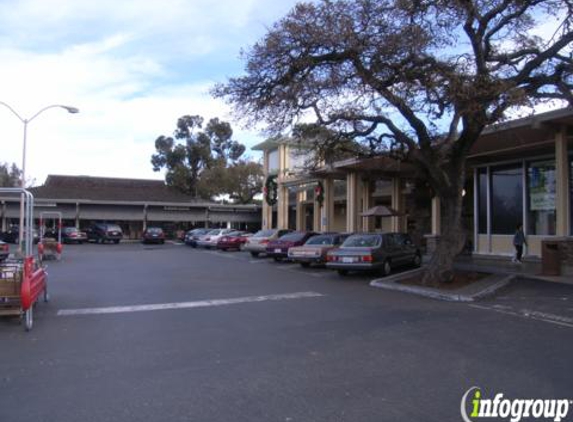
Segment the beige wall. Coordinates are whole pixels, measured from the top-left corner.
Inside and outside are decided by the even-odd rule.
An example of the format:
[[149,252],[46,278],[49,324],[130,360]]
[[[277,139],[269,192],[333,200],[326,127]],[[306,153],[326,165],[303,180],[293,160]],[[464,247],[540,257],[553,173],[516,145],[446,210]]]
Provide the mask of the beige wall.
[[[503,255],[512,256],[515,250],[513,246],[513,235],[492,235],[491,238],[492,249],[490,252],[488,245],[488,235],[479,235],[478,238],[477,249],[478,253],[483,254]],[[526,237],[528,245],[523,253],[527,255],[541,257],[541,242],[545,239],[551,238],[551,236],[530,236],[532,235]]]

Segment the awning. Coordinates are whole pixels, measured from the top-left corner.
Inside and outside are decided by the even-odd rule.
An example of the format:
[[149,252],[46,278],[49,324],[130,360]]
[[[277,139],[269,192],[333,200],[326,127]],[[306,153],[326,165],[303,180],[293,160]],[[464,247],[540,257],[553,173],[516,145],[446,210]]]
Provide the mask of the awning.
[[378,216],[383,217],[387,217],[402,216],[406,213],[399,212],[388,206],[379,205],[369,209],[361,214],[364,217]]

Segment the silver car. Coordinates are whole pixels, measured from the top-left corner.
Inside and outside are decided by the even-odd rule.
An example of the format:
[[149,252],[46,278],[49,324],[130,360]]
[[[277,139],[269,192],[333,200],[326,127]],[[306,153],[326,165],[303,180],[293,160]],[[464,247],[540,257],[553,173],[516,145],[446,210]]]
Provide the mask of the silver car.
[[292,232],[292,230],[286,229],[264,229],[266,230],[261,230],[256,233],[248,239],[243,248],[243,250],[250,252],[253,257],[258,257],[260,253],[266,254],[266,249],[269,242],[277,239],[285,234]]
[[197,240],[197,246],[201,247],[210,248],[216,248],[219,240],[224,236],[234,231],[233,229],[214,229],[202,236]]

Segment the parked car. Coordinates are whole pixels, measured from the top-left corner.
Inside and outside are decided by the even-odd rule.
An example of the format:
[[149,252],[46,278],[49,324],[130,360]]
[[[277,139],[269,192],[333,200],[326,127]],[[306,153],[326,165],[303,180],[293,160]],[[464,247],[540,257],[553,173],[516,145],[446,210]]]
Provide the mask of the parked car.
[[0,241],[0,262],[5,260],[9,255],[9,245],[6,243],[2,241]]
[[[75,227],[63,227],[61,231],[61,235],[62,243],[76,243],[81,244],[85,241],[87,241],[87,236],[86,232],[80,230]],[[52,237],[57,239],[57,232],[50,231],[46,232],[44,237]]]
[[281,230],[275,229],[264,229],[266,230],[261,230],[256,233],[248,239],[243,248],[243,250],[248,251],[253,257],[257,257],[260,253],[266,254],[266,249],[269,242],[275,240],[284,235],[292,232],[292,230],[282,229]]
[[93,241],[97,243],[105,243],[106,241],[111,242],[118,244],[123,237],[122,229],[117,224],[99,223],[91,226],[87,231],[87,235],[88,241]]
[[289,248],[288,253],[289,260],[300,263],[300,266],[307,267],[313,264],[325,265],[328,252],[340,246],[349,235],[349,234],[328,233],[326,234],[319,234],[308,239],[304,245]]
[[330,251],[327,255],[327,268],[336,269],[340,275],[345,275],[350,271],[379,270],[383,276],[389,275],[393,268],[403,265],[410,264],[417,267],[421,265],[421,253],[418,247],[414,245],[409,235],[404,233],[365,233],[352,235],[346,239],[340,248]]
[[235,231],[221,237],[217,244],[217,248],[224,251],[232,249],[240,250],[246,242],[248,238],[252,236],[252,233],[241,231]]
[[199,229],[194,229],[187,232],[184,239],[185,244],[192,247],[197,247],[197,242],[200,237],[207,234],[208,232],[212,230],[213,229],[203,228],[197,228]]
[[163,229],[158,227],[149,227],[142,233],[142,243],[154,243],[165,244],[165,235]]
[[288,257],[288,252],[289,248],[303,245],[308,239],[318,234],[314,232],[292,232],[286,234],[275,240],[270,241],[267,246],[266,251],[267,256],[272,257],[276,261],[280,261]]
[[[19,225],[13,225],[5,232],[0,236],[0,240],[1,240],[7,243],[12,243],[17,244],[19,241]],[[39,243],[39,233],[37,229],[33,229],[33,243]],[[24,236],[25,238],[25,231]]]
[[208,248],[217,248],[217,243],[221,237],[230,233],[234,230],[230,229],[212,229],[211,231],[204,235],[200,237],[197,241],[197,246]]

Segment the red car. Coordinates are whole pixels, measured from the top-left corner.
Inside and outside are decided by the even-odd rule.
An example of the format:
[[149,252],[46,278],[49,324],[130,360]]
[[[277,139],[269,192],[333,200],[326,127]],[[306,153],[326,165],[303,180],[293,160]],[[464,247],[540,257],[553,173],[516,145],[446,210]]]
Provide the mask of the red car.
[[315,232],[302,232],[292,232],[284,235],[279,238],[268,243],[266,250],[266,254],[271,257],[277,262],[282,260],[288,258],[288,250],[292,247],[302,246],[310,237],[317,235]]
[[224,251],[232,249],[240,250],[246,242],[248,238],[253,234],[241,231],[235,231],[221,237],[217,243],[217,248]]

